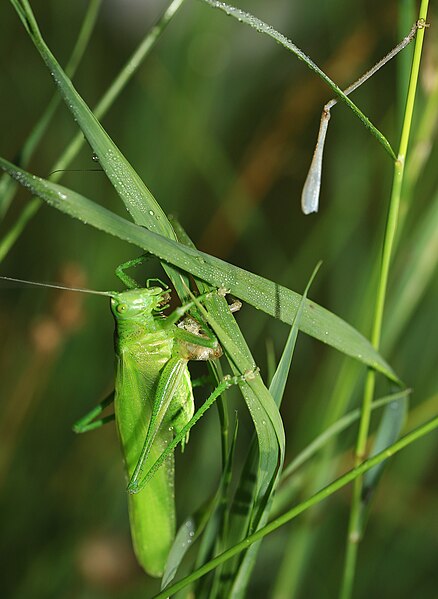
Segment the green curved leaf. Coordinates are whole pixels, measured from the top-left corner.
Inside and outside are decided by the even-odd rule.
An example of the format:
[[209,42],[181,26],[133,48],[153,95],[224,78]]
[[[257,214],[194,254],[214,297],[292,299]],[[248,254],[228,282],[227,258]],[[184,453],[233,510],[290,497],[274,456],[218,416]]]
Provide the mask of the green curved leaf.
[[[59,210],[92,226],[124,240],[153,254],[166,263],[173,265],[202,279],[217,287],[225,288],[235,296],[285,323],[292,324],[301,300],[301,295],[270,280],[250,272],[212,256],[164,237],[128,221],[73,191],[61,186],[30,174],[0,157],[0,166],[24,186]],[[336,315],[310,300],[306,300],[300,323],[300,330],[379,371],[400,385],[399,379],[391,368],[364,336]]]

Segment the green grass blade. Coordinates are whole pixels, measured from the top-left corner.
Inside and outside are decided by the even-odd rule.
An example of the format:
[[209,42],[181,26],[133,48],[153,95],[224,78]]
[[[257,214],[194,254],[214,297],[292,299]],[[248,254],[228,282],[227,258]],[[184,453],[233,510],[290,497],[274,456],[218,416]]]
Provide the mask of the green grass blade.
[[438,415],[404,436],[398,441],[375,456],[366,460],[356,467],[345,473],[316,493],[267,525],[237,545],[229,549],[186,577],[174,584],[155,596],[154,599],[163,599],[183,588],[195,580],[203,576],[240,552],[247,549],[249,545],[258,541],[277,529],[327,498],[354,480],[382,462],[438,428]]
[[[89,4],[76,42],[69,60],[65,68],[66,74],[71,78],[74,74],[82,58],[87,47],[96,23],[101,3],[101,0],[92,0]],[[19,158],[17,161],[20,166],[26,167],[30,160],[49,125],[61,100],[60,94],[55,93],[18,154]],[[0,180],[0,217],[4,217],[14,196],[17,187],[15,182],[8,177],[4,176]],[[0,260],[3,257],[0,249]]]
[[[161,35],[166,27],[185,0],[173,0],[156,24],[145,36],[128,60],[95,107],[93,111],[97,119],[103,117],[129,81],[134,75]],[[22,211],[8,232],[0,242],[0,262],[5,257],[20,236],[28,222],[34,217],[41,205],[39,198],[34,198]],[[80,131],[68,145],[65,150],[54,164],[51,170],[56,172],[51,176],[51,180],[58,181],[61,176],[61,171],[65,170],[78,153],[85,140],[84,135]],[[183,286],[179,285],[179,280],[175,279],[178,292],[183,297]],[[13,3],[18,13],[20,10],[16,1]]]
[[234,431],[231,441],[229,454],[223,468],[218,489],[214,497],[208,501],[202,506],[192,515],[187,518],[179,528],[167,560],[166,567],[161,583],[161,588],[165,588],[173,580],[182,561],[193,543],[202,535],[202,543],[204,544],[198,552],[198,559],[200,553],[209,555],[209,547],[213,545],[220,529],[218,525],[221,520],[217,518],[219,509],[224,507],[222,502],[224,491],[228,486],[231,479],[231,466],[236,446],[237,432],[238,429],[236,420]]
[[[163,211],[153,195],[104,129],[98,120],[74,87],[72,83],[47,46],[42,36],[30,6],[27,0],[13,0],[13,4],[33,42],[49,70],[56,84],[61,95],[98,159],[100,164],[134,220],[138,224],[172,239],[176,238],[172,228]],[[188,281],[170,265],[165,265],[164,269],[173,283],[179,296],[184,299]],[[180,0],[175,3],[180,6]]]
[[[384,450],[399,438],[403,427],[405,423],[408,411],[408,402],[407,395],[392,402],[386,406],[378,429],[370,455],[371,458]],[[368,505],[377,485],[386,462],[381,462],[378,466],[368,471],[364,477],[363,485],[362,510],[367,511]],[[362,514],[362,521],[365,515],[366,514]]]
[[[225,538],[227,546],[243,538],[263,524],[263,518],[279,479],[284,459],[285,443],[283,427],[277,406],[271,394],[263,384],[261,377],[257,374],[254,379],[250,379],[240,388],[246,402],[255,426],[257,438],[257,444],[253,441],[253,451],[250,462],[251,480],[248,481],[248,473],[243,470],[242,477],[249,482],[248,490],[251,500],[240,506],[246,517],[234,519],[230,516],[228,531]],[[238,371],[245,372],[252,368],[253,361],[234,319],[226,308],[230,319],[235,324],[228,329],[226,335],[224,330],[207,315],[207,320],[219,339],[227,355],[234,363]],[[256,546],[244,557],[244,568],[242,572],[242,577],[234,581],[233,587],[229,590],[221,585],[221,594],[232,597],[238,597],[246,586],[246,576],[252,563],[252,555],[256,553]],[[235,574],[233,570],[230,574],[232,583]],[[236,339],[240,340],[239,347],[236,347]],[[223,574],[228,579],[228,571]],[[232,337],[227,337],[228,332]]]
[[196,514],[185,519],[185,520],[178,530],[169,553],[161,583],[161,588],[165,588],[165,586],[169,585],[174,578],[181,563],[187,552],[190,548],[194,540],[197,529],[196,520]]
[[438,193],[437,193],[417,224],[409,239],[408,249],[401,258],[403,262],[403,269],[402,274],[390,296],[388,303],[387,317],[384,325],[382,339],[385,350],[391,349],[395,344],[425,293],[429,285],[434,279],[438,263]]
[[[230,504],[234,495],[230,486],[231,478],[235,465],[232,455],[228,454],[228,458],[223,460],[227,484],[222,486],[221,501],[215,514],[203,539],[203,547],[197,558],[196,566],[199,567],[208,561],[212,556],[221,552],[233,543],[228,534],[233,525],[233,508]],[[252,360],[243,338],[225,302],[214,295],[211,299],[207,298],[204,305],[223,329],[227,330],[232,337],[239,342],[240,348],[243,352],[248,351],[248,358]],[[208,581],[202,580],[196,588],[196,595],[202,598],[213,598],[222,596],[226,591],[227,582],[223,581],[221,568],[215,571],[213,579]],[[251,498],[255,497],[260,477],[258,469],[259,461],[259,438],[254,434],[253,443],[256,452],[254,474],[251,478]],[[181,225],[175,218],[171,216],[171,222],[179,241],[188,246],[194,248],[195,246]],[[195,277],[196,285],[200,293],[206,293],[214,289],[203,281]],[[227,442],[226,437],[228,433],[222,429],[222,452],[226,451]],[[246,528],[237,536],[236,541],[242,540],[247,532]],[[272,463],[272,472],[275,473],[276,463]],[[225,400],[223,407],[225,411],[229,408]],[[202,321],[202,314],[194,315]],[[247,507],[247,511],[251,513],[251,503]]]
[[[408,145],[412,124],[420,67],[429,1],[422,0],[419,10],[417,23],[418,27],[415,44],[407,96],[405,112],[397,158],[394,167],[392,186],[382,247],[381,261],[375,300],[371,337],[371,342],[376,349],[380,349],[388,282],[391,269],[392,256],[397,235],[397,229]],[[352,595],[358,557],[359,542],[361,538],[361,522],[363,487],[363,480],[359,477],[354,483],[346,545],[346,552],[340,594],[341,599],[351,599]],[[371,406],[375,390],[376,380],[374,371],[368,371],[365,383],[362,404],[362,411],[356,443],[355,456],[355,464],[358,465],[366,454],[367,441],[370,422]]]
[[[268,503],[272,492],[276,485],[284,458],[284,431],[278,409],[271,395],[258,374],[240,388],[254,423],[256,433],[252,444],[253,448],[250,480],[248,480],[244,469],[242,473],[243,485],[247,483],[250,500],[240,503],[237,516],[234,509],[235,503],[230,506],[224,538],[226,548],[245,537],[253,521],[255,527]],[[235,372],[247,372],[254,369],[254,362],[241,333],[225,302],[217,306],[221,325],[209,314],[204,315],[220,341]],[[221,586],[219,596],[232,596],[219,571],[213,583]],[[231,583],[227,571],[222,575]]]
[[269,25],[253,15],[235,7],[218,0],[201,0],[205,3],[224,12],[228,15],[236,19],[240,22],[249,25],[257,31],[270,37],[297,56],[298,59],[302,61],[326,83],[333,91],[353,112],[362,122],[365,126],[376,138],[384,148],[391,158],[396,159],[396,155],[389,142],[385,137],[371,122],[349,98],[310,58],[289,39]]
[[[242,392],[255,425],[256,431],[259,439],[260,461],[264,461],[263,450],[267,455],[266,459],[271,465],[260,463],[260,469],[265,475],[272,470],[272,460],[270,456],[277,444],[283,455],[285,442],[283,426],[277,407],[270,393],[263,382],[243,336],[234,319],[224,298],[217,296],[217,304],[216,309],[222,321],[220,324],[210,313],[205,311],[202,306],[199,306],[200,311],[218,338],[230,362],[240,374],[251,373],[240,386]],[[278,454],[275,461],[275,469],[279,464]],[[222,326],[223,322],[227,328]],[[265,490],[260,494],[264,495]]]
[[[166,262],[207,281],[214,286],[227,289],[235,296],[274,317],[286,323],[292,324],[301,299],[301,295],[260,276],[192,248],[180,244],[129,222],[75,192],[64,187],[32,175],[0,158],[0,166],[36,195],[63,212],[88,224],[137,246]],[[302,331],[377,370],[393,381],[400,382],[396,375],[387,363],[363,336],[339,317],[311,301],[307,300],[303,313],[300,327]]]
[[[227,503],[227,499],[232,476],[238,429],[238,421],[236,418],[229,451],[222,470],[220,485],[216,494],[215,503],[215,510],[209,520],[205,529],[197,556],[195,568],[198,568],[209,560],[214,555],[224,550],[223,541],[223,532],[228,516]],[[208,598],[214,596],[214,589],[208,588],[197,588],[196,591],[200,598],[204,596]]]
[[[309,281],[303,294],[277,368],[269,388],[276,405],[280,408],[289,373],[296,344],[300,322],[309,289],[321,264],[318,264]],[[242,599],[245,595],[252,571],[254,567],[259,547],[258,543],[252,545],[243,555],[242,559],[235,563],[231,562],[231,566],[228,570],[225,580],[230,578],[233,582],[229,596],[234,599]],[[238,518],[233,531],[237,528],[237,539],[230,539],[230,546],[242,538],[257,530],[267,523],[272,505],[273,493],[276,487],[272,486],[269,496],[262,511],[257,511],[255,516],[249,512],[250,519]],[[257,446],[252,442],[246,463],[243,469],[241,478],[243,486],[239,485],[236,491],[236,497],[247,495],[254,496],[250,485],[256,473],[257,459]],[[242,526],[246,528],[239,530]]]
[[321,265],[321,261],[315,268],[312,274],[303,294],[292,324],[283,352],[269,388],[272,395],[277,405],[280,407],[290,369],[297,338],[304,309],[309,289]]
[[27,1],[21,0],[19,13],[32,40],[49,70],[60,93],[97,157],[102,167],[136,223],[174,239],[174,234],[163,211],[149,190],[128,161],[120,151],[82,98],[78,93],[70,80],[44,41],[32,11]]
[[[292,501],[297,489],[297,485],[293,476],[300,468],[310,460],[331,441],[359,420],[360,416],[360,409],[356,409],[349,412],[326,429],[320,434],[310,443],[283,469],[281,485],[275,497],[275,499],[273,511],[277,514],[286,508]],[[405,390],[381,398],[373,402],[372,407],[373,411],[401,399],[405,399],[409,394],[411,390]]]

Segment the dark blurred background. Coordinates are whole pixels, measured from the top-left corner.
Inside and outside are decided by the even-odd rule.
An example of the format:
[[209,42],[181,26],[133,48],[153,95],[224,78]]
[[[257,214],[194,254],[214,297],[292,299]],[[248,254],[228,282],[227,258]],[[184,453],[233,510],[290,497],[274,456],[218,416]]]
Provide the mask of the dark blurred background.
[[[199,1],[187,0],[139,71],[102,122],[167,213],[175,214],[200,249],[301,292],[318,260],[324,261],[310,296],[369,336],[372,313],[375,265],[379,255],[392,175],[391,160],[351,112],[342,106],[334,107],[326,147],[320,213],[306,218],[300,211],[300,194],[313,151],[322,106],[332,95],[321,81],[281,46]],[[130,547],[123,473],[117,437],[113,425],[78,438],[70,426],[111,389],[113,377],[112,320],[105,298],[1,285],[0,487],[2,596],[13,598],[71,597],[84,599],[148,597],[158,586],[137,568]],[[438,198],[435,145],[436,106],[427,99],[436,90],[437,38],[433,25],[427,35],[411,150],[414,166],[408,171],[404,207],[411,203],[392,271],[382,353],[414,393],[411,400],[411,426],[436,413],[437,255]],[[433,434],[394,458],[376,495],[360,558],[355,597],[436,598],[437,514],[437,480],[433,462],[437,439]],[[381,57],[409,31],[416,14],[415,2],[320,0],[313,2],[241,0],[237,5],[256,14],[289,37],[342,86],[347,85]],[[138,253],[134,248],[74,221],[44,205],[0,266],[3,275],[101,290],[119,288],[113,269]],[[264,541],[250,594],[254,597],[272,597],[275,574],[286,544],[297,540],[297,568],[289,597],[336,597],[341,575],[350,496],[348,488],[335,496],[305,522],[313,536],[305,560],[300,551],[300,524],[295,522]],[[13,161],[54,92],[52,81],[9,3],[0,5],[1,156]],[[287,451],[290,459],[322,430],[324,410],[347,368],[360,383],[365,370],[301,334],[282,411],[287,433]],[[104,0],[96,28],[74,82],[89,105],[94,105],[144,35],[168,4],[161,0]],[[214,490],[221,467],[216,413],[212,411],[194,431],[184,456],[177,455],[177,503],[180,520],[192,512]],[[411,47],[354,94],[354,100],[397,148]],[[67,61],[88,2],[38,1],[32,2],[45,39],[62,65]],[[85,146],[61,182],[124,215],[122,204]],[[273,343],[278,356],[288,332],[285,326],[245,305],[237,317],[261,370],[266,373],[266,344]],[[28,170],[44,177],[77,128],[67,109],[61,105]],[[28,194],[20,191],[1,226],[5,235],[28,202]],[[341,468],[350,467],[354,429],[344,435],[338,448],[345,453]],[[138,276],[163,276],[158,264],[152,260]],[[384,381],[379,381],[379,395],[390,390]],[[360,399],[360,384],[351,398],[351,405]],[[252,425],[242,417],[248,437]]]

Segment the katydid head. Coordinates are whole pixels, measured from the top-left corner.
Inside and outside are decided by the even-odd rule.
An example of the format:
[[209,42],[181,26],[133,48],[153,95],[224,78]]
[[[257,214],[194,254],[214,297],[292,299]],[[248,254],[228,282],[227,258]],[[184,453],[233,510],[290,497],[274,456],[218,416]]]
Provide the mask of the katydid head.
[[112,294],[111,307],[114,316],[117,321],[142,319],[145,316],[156,314],[162,312],[168,305],[170,298],[170,293],[168,289],[163,289],[160,287],[142,288],[132,289],[122,292]]
[[141,318],[145,315],[151,315],[160,313],[167,308],[170,300],[170,290],[158,286],[153,287],[129,289],[123,292],[109,291],[97,291],[84,288],[78,288],[52,284],[31,281],[3,276],[0,275],[0,279],[15,283],[78,292],[110,297],[112,311],[117,320],[123,319],[125,320]]

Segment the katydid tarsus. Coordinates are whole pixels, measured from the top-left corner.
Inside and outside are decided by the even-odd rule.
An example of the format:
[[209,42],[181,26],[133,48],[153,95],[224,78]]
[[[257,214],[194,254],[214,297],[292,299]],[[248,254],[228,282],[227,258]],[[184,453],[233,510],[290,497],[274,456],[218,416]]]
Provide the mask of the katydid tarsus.
[[[175,445],[182,430],[188,430],[224,389],[240,381],[238,376],[224,381],[213,392],[195,416],[192,383],[187,365],[189,360],[211,360],[222,356],[222,349],[212,333],[188,313],[202,297],[177,308],[169,316],[162,313],[169,305],[170,291],[160,280],[149,279],[144,289],[125,273],[126,268],[137,265],[144,258],[139,258],[120,265],[115,273],[129,289],[121,292],[98,292],[82,289],[74,290],[109,296],[115,323],[116,374],[114,392],[74,425],[75,432],[84,432],[95,429],[112,420],[116,421],[128,479],[128,498],[131,532],[135,554],[144,571],[153,576],[161,576],[175,535],[174,473],[173,454],[168,450]],[[166,448],[169,453],[161,467],[155,468],[153,477],[146,478],[148,472],[160,459]],[[114,402],[114,414],[100,418],[101,412]],[[43,286],[62,288],[64,287],[1,277],[5,279]],[[240,303],[236,302],[229,307],[233,311],[239,309]],[[184,432],[181,442],[183,447],[189,433]],[[152,286],[157,281],[161,286]]]
[[[331,110],[338,102],[338,98],[333,98],[324,106],[321,117],[317,141],[309,171],[304,184],[301,199],[302,212],[307,215],[318,211],[321,182],[323,153],[328,126],[331,115]],[[401,51],[410,44],[419,28],[423,28],[429,26],[423,20],[419,20],[414,24],[406,37],[386,55],[363,75],[344,90],[343,93],[348,96],[365,82]]]

